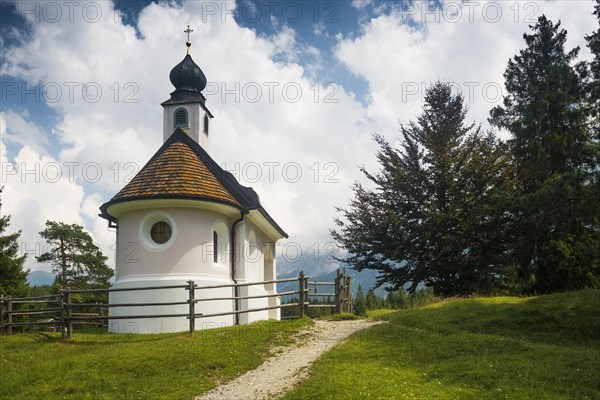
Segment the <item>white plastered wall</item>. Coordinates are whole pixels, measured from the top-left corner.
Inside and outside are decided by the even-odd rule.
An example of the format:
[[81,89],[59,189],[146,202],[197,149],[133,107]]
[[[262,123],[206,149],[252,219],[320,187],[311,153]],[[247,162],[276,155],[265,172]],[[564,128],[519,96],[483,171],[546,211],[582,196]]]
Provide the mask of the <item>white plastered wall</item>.
[[[204,131],[204,118],[207,114],[205,110],[201,107],[199,103],[190,103],[186,104],[176,104],[164,106],[163,115],[163,143],[167,140],[175,130],[174,125],[174,114],[177,109],[181,107],[186,109],[188,114],[188,128],[186,129],[182,128],[193,140],[200,144],[205,151],[210,152],[210,147],[209,136]],[[210,133],[210,116],[209,118],[209,135]]]
[[[257,226],[249,221],[245,221],[238,229],[237,235],[239,246],[239,250],[236,256],[237,262],[237,278],[239,283],[258,282],[275,279],[276,274],[274,258],[272,256],[272,251],[274,244]],[[280,319],[279,310],[263,310],[249,313],[241,313],[239,319],[241,324],[267,319]],[[279,305],[279,297],[264,298],[240,300],[240,309],[264,308]],[[240,297],[255,296],[275,293],[276,288],[274,284],[262,285],[240,286]]]
[[[199,286],[208,286],[231,283],[229,257],[215,264],[213,254],[213,229],[216,224],[221,223],[231,227],[231,218],[214,211],[185,208],[168,208],[131,211],[121,215],[118,222],[119,226],[116,274],[114,288],[124,288],[148,286],[185,285],[191,279]],[[170,318],[109,320],[109,331],[116,332],[156,333],[185,331],[189,329],[189,320],[185,317],[173,317]],[[180,289],[160,289],[110,293],[109,300],[110,304],[181,302],[188,301],[188,290]],[[112,307],[109,311],[109,316],[165,314],[186,314],[189,309],[187,303],[178,305],[139,307]],[[158,220],[167,220],[172,226],[171,240],[161,246],[152,247],[152,243],[148,243],[148,237],[144,237],[145,222]],[[209,314],[233,310],[233,301],[222,300],[197,302],[195,313]],[[196,319],[196,329],[233,325],[235,319],[232,315]],[[233,297],[233,288],[220,288],[217,289],[196,290],[195,298]]]

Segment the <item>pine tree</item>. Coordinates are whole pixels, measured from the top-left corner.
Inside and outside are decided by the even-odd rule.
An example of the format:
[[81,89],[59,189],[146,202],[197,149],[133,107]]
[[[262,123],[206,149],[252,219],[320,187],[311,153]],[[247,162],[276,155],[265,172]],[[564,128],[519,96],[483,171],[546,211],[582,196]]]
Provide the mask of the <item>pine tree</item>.
[[46,221],[46,229],[39,233],[48,243],[50,250],[37,257],[38,262],[50,262],[63,289],[68,287],[75,288],[108,288],[110,279],[114,273],[106,264],[107,258],[95,244],[89,234],[83,231],[83,227],[75,224],[71,225],[59,222]]
[[[25,296],[28,290],[27,277],[29,271],[23,269],[26,258],[26,255],[19,256],[19,250],[18,239],[21,235],[21,231],[11,234],[4,234],[10,225],[10,216],[0,216],[0,296],[5,295],[14,297]],[[0,188],[0,195],[2,192],[2,188]],[[0,210],[1,208],[1,198],[0,200]]]
[[498,205],[496,193],[508,180],[505,152],[491,133],[483,133],[479,126],[465,124],[467,110],[462,95],[453,95],[449,83],[437,82],[426,91],[422,115],[406,126],[401,126],[402,142],[400,148],[394,148],[380,136],[374,137],[382,149],[376,155],[382,170],[378,175],[362,170],[366,177],[375,184],[375,190],[368,190],[358,183],[353,186],[354,196],[348,209],[337,208],[342,217],[334,219],[338,229],[331,231],[333,238],[351,254],[345,261],[357,270],[370,269],[379,271],[377,284],[389,283],[395,290],[409,282],[413,292],[421,282],[431,286],[440,294],[448,295],[490,291],[503,283],[504,252],[502,235],[503,215],[497,209]]
[[365,301],[366,303],[366,307],[368,310],[372,310],[380,308],[379,307],[378,300],[376,295],[373,289],[369,289],[367,293]]
[[578,53],[578,48],[565,52],[566,32],[542,15],[530,34],[523,35],[527,47],[509,61],[505,74],[507,95],[502,106],[495,107],[491,112],[490,124],[507,130],[513,135],[509,143],[516,175],[515,189],[508,197],[507,206],[511,219],[512,253],[516,263],[517,289],[527,291],[533,290],[545,292],[598,285],[598,240],[597,199],[590,197],[591,183],[597,180],[598,171],[584,101],[584,93],[580,78],[572,64]]
[[361,316],[365,315],[367,310],[366,301],[362,287],[359,285],[357,289],[356,295],[354,301],[353,307],[355,315]]

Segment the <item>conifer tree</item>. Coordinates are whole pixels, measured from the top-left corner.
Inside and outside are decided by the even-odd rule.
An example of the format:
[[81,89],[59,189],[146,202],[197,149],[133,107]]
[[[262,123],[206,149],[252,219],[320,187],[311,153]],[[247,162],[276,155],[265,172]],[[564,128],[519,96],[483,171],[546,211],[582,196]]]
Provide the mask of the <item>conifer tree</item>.
[[355,315],[361,316],[366,314],[367,307],[366,304],[366,299],[364,295],[364,293],[360,284],[359,283],[354,301],[353,307]]
[[[591,34],[586,37],[587,44],[593,56],[584,78],[586,93],[588,97],[589,111],[589,120],[595,137],[593,141],[594,150],[594,154],[596,158],[596,165],[600,164],[600,26]],[[595,184],[597,191],[591,194],[596,198],[600,198],[600,180],[597,175]],[[596,0],[594,15],[595,15],[600,25],[600,0]]]
[[501,187],[509,182],[505,152],[491,133],[485,133],[475,124],[465,124],[467,110],[461,94],[453,95],[450,83],[436,82],[427,90],[422,114],[406,126],[401,126],[402,141],[399,148],[394,148],[380,136],[374,137],[381,148],[377,155],[382,172],[372,175],[363,168],[362,172],[376,187],[370,191],[357,182],[353,187],[354,196],[347,209],[338,208],[342,217],[334,219],[337,226],[331,233],[338,243],[350,253],[346,260],[356,270],[371,269],[379,271],[377,284],[389,283],[394,290],[410,282],[413,292],[421,282],[431,286],[441,295],[466,294],[477,291],[486,292],[503,284],[504,252],[502,232],[503,214],[497,210],[498,204],[496,195]]
[[[10,234],[5,234],[10,224],[10,215],[2,216],[0,213],[0,295],[9,295],[13,297],[25,296],[28,290],[27,277],[29,271],[23,269],[26,258],[26,255],[19,256],[19,249],[18,240],[22,231]],[[0,196],[2,192],[2,188],[0,188]],[[1,209],[1,197],[0,199],[0,211]]]
[[[595,15],[598,21],[598,27],[590,36],[586,37],[589,48],[593,54],[593,58],[589,65],[590,75],[590,79],[587,83],[586,88],[589,96],[590,110],[590,123],[595,136],[592,144],[595,157],[596,166],[600,165],[600,0],[596,0],[594,15]],[[597,167],[596,172],[590,182],[590,193],[589,198],[600,199],[600,172]],[[596,215],[600,215],[600,206],[596,201],[596,207],[593,211]],[[600,224],[597,219],[596,227]]]
[[592,183],[597,180],[597,161],[588,122],[581,79],[572,65],[580,48],[565,51],[567,32],[542,15],[530,33],[523,35],[527,47],[509,61],[505,74],[507,95],[502,104],[491,111],[490,123],[511,133],[512,137],[509,143],[516,175],[516,186],[507,203],[511,218],[512,252],[516,265],[517,290],[549,292],[598,285],[598,201],[591,196]]
[[70,225],[61,222],[47,221],[46,227],[40,234],[48,243],[50,250],[37,257],[38,262],[50,262],[63,289],[69,286],[73,288],[108,288],[110,279],[114,273],[106,264],[107,257],[103,255],[99,247],[95,245],[89,234],[84,231],[82,226],[74,224]]
[[399,287],[401,288],[398,288],[397,297],[397,308],[406,308],[408,305],[407,296],[405,291],[403,287]]
[[386,297],[386,306],[390,305],[389,306],[389,308],[397,308],[398,304],[398,299],[397,295],[395,291],[388,291],[388,293]]
[[369,289],[367,293],[365,301],[366,303],[366,308],[369,310],[379,309],[378,301],[377,297],[373,289]]
[[[594,57],[589,64],[589,75],[586,76],[587,80],[586,85],[587,91],[589,96],[591,120],[596,136],[596,144],[600,139],[600,27],[590,35],[586,37],[587,44]],[[596,0],[595,9],[594,14],[598,20],[600,26],[600,0]]]

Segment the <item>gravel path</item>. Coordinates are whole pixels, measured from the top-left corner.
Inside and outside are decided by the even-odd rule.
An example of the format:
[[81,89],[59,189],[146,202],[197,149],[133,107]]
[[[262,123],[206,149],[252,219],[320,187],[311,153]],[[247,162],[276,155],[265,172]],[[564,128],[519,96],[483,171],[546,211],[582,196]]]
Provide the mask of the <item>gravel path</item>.
[[301,332],[297,335],[301,340],[301,345],[295,344],[280,350],[256,369],[248,372],[232,381],[217,387],[201,397],[197,397],[193,400],[224,399],[230,400],[241,399],[247,400],[254,399],[270,399],[278,397],[298,383],[307,378],[308,374],[306,367],[322,354],[336,345],[355,332],[375,325],[382,322],[377,322],[361,320],[350,320],[348,321],[316,321],[314,326],[310,330]]

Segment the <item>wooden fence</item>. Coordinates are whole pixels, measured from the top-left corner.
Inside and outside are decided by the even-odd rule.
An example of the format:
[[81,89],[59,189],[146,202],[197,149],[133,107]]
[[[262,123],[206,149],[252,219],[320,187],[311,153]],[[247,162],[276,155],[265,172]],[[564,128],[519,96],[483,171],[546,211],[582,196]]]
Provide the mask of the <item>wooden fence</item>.
[[[352,312],[351,283],[351,277],[347,274],[345,270],[338,269],[334,282],[329,282],[307,281],[306,291],[308,298],[313,297],[334,297],[334,304],[313,304],[308,301],[307,308],[333,308],[335,313]],[[332,287],[334,292],[321,292],[319,288],[325,287],[325,290],[331,290]]]
[[[177,285],[106,289],[65,289],[54,295],[22,298],[0,297],[0,333],[10,335],[15,327],[51,326],[61,331],[63,337],[71,338],[74,324],[84,324],[105,327],[109,320],[181,317],[189,319],[189,333],[195,332],[195,319],[239,314],[298,306],[300,318],[305,315],[309,307],[334,307],[336,312],[351,312],[350,278],[345,271],[338,270],[334,282],[308,282],[309,277],[301,271],[297,278],[291,278],[249,283],[237,283],[206,286],[199,286],[191,280],[184,285]],[[136,291],[159,290],[159,289],[180,290],[188,291],[187,301],[136,303],[86,303],[72,301],[72,295],[77,295]],[[268,307],[241,309],[236,305],[235,310],[209,314],[197,313],[196,304],[206,301],[234,301],[239,305],[239,300],[256,299],[281,296],[298,295],[300,301]],[[196,295],[203,290],[223,288],[234,288],[291,282],[298,281],[298,289],[289,291],[260,295],[205,298],[198,298]],[[187,313],[171,314],[149,314],[109,316],[108,309],[114,307],[174,306],[172,305],[188,305]],[[335,296],[335,305],[310,304],[310,298],[316,296]],[[334,293],[317,293],[316,288],[320,285],[334,286]],[[14,317],[27,316],[29,321],[16,322]],[[31,317],[44,316],[44,319],[32,321]],[[22,305],[41,307],[36,309],[28,309]],[[310,293],[309,285],[314,285],[314,293]],[[76,312],[82,310],[89,312]]]

